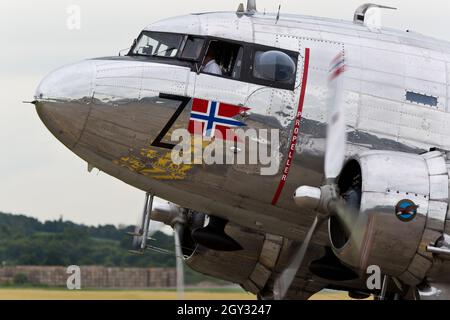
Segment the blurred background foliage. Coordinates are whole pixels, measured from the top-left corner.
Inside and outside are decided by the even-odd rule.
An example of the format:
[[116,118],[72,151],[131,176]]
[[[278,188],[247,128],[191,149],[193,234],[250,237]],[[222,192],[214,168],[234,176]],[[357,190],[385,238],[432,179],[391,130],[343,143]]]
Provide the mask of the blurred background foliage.
[[[20,215],[15,215],[0,213],[0,262],[2,266],[22,265],[47,266],[92,265],[111,267],[175,267],[175,256],[148,251],[142,256],[130,254],[131,237],[126,232],[134,232],[134,226],[125,226],[117,227],[113,225],[93,226],[82,225],[60,219],[56,221],[47,221],[43,223],[36,219]],[[174,242],[172,236],[158,232],[151,237],[155,239],[151,244],[174,252]],[[200,274],[186,267],[186,283],[194,285],[201,282],[224,283],[218,280]]]

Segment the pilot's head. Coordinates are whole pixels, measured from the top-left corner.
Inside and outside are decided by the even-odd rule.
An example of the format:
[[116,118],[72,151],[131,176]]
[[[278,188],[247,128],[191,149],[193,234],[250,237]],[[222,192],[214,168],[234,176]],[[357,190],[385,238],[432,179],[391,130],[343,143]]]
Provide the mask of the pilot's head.
[[212,60],[215,60],[217,56],[217,50],[216,46],[214,42],[212,42],[209,47],[204,62],[204,64],[206,64]]

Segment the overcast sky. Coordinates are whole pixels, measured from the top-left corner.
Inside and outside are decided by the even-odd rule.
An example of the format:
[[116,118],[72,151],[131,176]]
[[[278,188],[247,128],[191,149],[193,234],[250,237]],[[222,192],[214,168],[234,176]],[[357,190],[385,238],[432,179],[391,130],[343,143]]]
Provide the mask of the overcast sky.
[[[88,173],[85,162],[75,156],[53,137],[39,120],[33,106],[22,104],[22,100],[31,100],[37,85],[43,76],[59,66],[90,57],[116,55],[120,49],[127,48],[143,27],[162,18],[196,12],[223,10],[236,10],[239,0],[146,0],[109,1],[103,0],[2,0],[0,4],[0,38],[2,42],[0,56],[0,211],[25,214],[42,220],[57,219],[61,214],[66,219],[93,225],[104,224],[135,223],[143,204],[143,193],[103,173]],[[450,1],[436,0],[421,1],[417,0],[387,1],[379,3],[400,8],[397,12],[384,11],[382,24],[404,30],[409,29],[443,39],[450,40]],[[356,7],[365,2],[352,0],[257,0],[258,10],[275,11],[281,2],[281,13],[294,13],[351,20]],[[67,25],[67,8],[76,4],[81,10],[81,30],[68,30]]]

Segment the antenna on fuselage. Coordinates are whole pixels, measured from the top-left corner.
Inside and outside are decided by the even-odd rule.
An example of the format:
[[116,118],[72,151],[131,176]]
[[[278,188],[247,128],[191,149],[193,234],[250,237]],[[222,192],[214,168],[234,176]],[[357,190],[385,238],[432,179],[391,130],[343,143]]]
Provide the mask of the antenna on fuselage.
[[278,8],[278,11],[276,19],[276,25],[278,22],[280,17],[281,5],[281,3]]
[[238,8],[236,14],[241,15],[252,15],[256,13],[257,12],[256,5],[256,0],[248,0],[247,3],[247,8],[245,9],[243,3],[240,3]]
[[257,12],[256,4],[256,0],[247,0],[247,13],[253,14]]
[[241,15],[245,13],[245,10],[244,5],[245,4],[241,3],[239,5],[236,13]]

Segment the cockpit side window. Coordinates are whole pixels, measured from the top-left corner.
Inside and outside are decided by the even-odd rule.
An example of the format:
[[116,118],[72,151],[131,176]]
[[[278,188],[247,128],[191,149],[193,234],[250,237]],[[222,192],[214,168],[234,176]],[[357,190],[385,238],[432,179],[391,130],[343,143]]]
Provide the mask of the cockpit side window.
[[182,54],[181,55],[181,59],[186,60],[198,61],[202,52],[205,43],[205,39],[203,38],[192,36],[188,36],[185,43]]
[[165,33],[151,32],[143,32],[140,36],[132,50],[130,55],[136,55],[156,57],[176,58],[184,37],[183,35]]
[[240,44],[219,40],[211,40],[208,45],[205,56],[203,60],[201,71],[202,73],[240,80],[243,58],[244,49]]
[[292,84],[295,82],[296,72],[296,63],[290,56],[283,52],[275,50],[271,50],[267,51],[256,51],[255,54],[253,68],[253,78],[280,83],[288,84]]
[[251,52],[248,58],[249,69],[249,82],[261,85],[280,89],[291,90],[295,90],[295,86],[297,78],[297,66],[299,59],[299,53],[274,47],[270,47],[258,44],[254,44],[252,47]]

